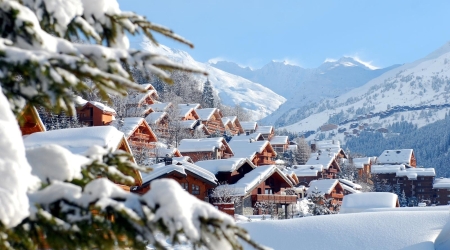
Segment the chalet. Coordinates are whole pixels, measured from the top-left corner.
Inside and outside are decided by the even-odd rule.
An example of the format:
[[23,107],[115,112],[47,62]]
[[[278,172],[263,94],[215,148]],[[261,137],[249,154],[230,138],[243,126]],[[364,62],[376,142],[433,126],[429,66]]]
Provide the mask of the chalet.
[[250,160],[254,164],[257,166],[266,165],[274,165],[275,163],[274,159],[277,155],[276,152],[268,141],[256,141],[236,140],[236,136],[228,143],[233,150],[235,158],[246,158]]
[[282,154],[287,151],[288,151],[289,145],[289,143],[288,136],[273,136],[270,141],[271,144],[274,149],[278,154]]
[[292,184],[289,180],[279,169],[272,165],[267,166],[263,166],[257,167],[245,175],[234,184],[223,186],[219,186],[216,188],[231,188],[236,196],[241,196],[243,199],[242,204],[236,208],[236,213],[246,215],[261,214],[261,210],[257,209],[254,209],[257,202],[261,203],[266,202],[275,203],[279,209],[284,205],[286,211],[290,205],[296,204],[297,200],[297,195],[287,195],[285,190],[294,188]]
[[322,165],[323,167],[323,171],[322,178],[327,179],[335,179],[338,172],[339,174],[340,170],[340,167],[336,159],[336,154],[331,152],[327,152],[323,153],[319,152],[320,153],[311,153],[311,155],[307,162],[306,161],[305,165]]
[[266,140],[270,141],[275,134],[273,126],[258,126],[255,132],[255,133],[259,133],[263,136],[264,140]]
[[371,168],[371,175],[375,177],[376,181],[377,181],[384,184],[391,185],[396,184],[397,182],[396,175],[397,171],[401,171],[406,169],[406,165],[372,165]]
[[295,174],[297,178],[300,185],[308,186],[309,183],[313,180],[315,180],[322,179],[324,174],[323,167],[324,166],[320,164],[318,165],[294,165],[290,168]]
[[246,134],[250,134],[255,133],[258,127],[257,122],[242,122],[240,123],[243,129]]
[[201,131],[204,135],[209,136],[213,133],[199,120],[183,120],[185,121],[180,121],[179,124],[180,128],[184,128],[185,129],[191,133],[191,135],[193,135],[195,131]]
[[203,109],[197,109],[196,111],[199,116],[200,120],[207,128],[212,133],[223,134],[225,131],[225,127],[222,121],[223,116],[219,109],[215,108],[207,108]]
[[35,107],[34,107],[30,105],[26,105],[24,109],[21,111],[17,117],[22,135],[27,135],[38,132],[42,132],[46,131],[46,129]]
[[111,124],[120,131],[123,132],[131,147],[141,148],[143,147],[149,149],[155,148],[155,144],[158,140],[156,136],[144,118],[136,117],[128,117],[120,120],[116,120]]
[[434,192],[434,196],[432,200],[432,203],[438,205],[450,205],[450,178],[445,178],[441,177],[435,179],[432,187]]
[[256,133],[246,134],[242,134],[235,136],[231,137],[236,141],[264,141],[264,136],[263,138],[262,134],[258,133],[254,132]]
[[179,118],[182,120],[199,120],[200,118],[196,111],[196,109],[192,107],[184,105],[184,106],[179,105],[178,107],[179,109]]
[[173,109],[173,104],[170,102],[166,103],[156,102],[155,103],[148,106],[151,108],[156,112],[168,112],[172,107]]
[[181,108],[186,107],[190,107],[196,110],[198,109],[202,109],[201,105],[198,103],[188,103],[186,104],[178,104],[178,107]]
[[344,195],[352,194],[357,193],[361,193],[362,186],[358,184],[354,183],[351,181],[344,179],[339,179],[340,184],[341,184],[344,189]]
[[[85,104],[76,108],[79,121],[87,126],[102,126],[111,124],[112,121],[115,120],[116,112],[115,110],[99,102],[91,101],[87,101]],[[77,103],[82,103],[81,101]]]
[[244,134],[245,132],[241,125],[241,124],[236,116],[230,116],[226,117],[222,117],[222,121],[224,125],[225,126],[226,126],[231,134],[232,135],[237,135]]
[[223,137],[218,137],[214,138],[188,139],[181,140],[178,149],[183,156],[189,156],[195,162],[202,160],[217,159],[225,159],[233,157],[234,155],[233,151]]
[[385,150],[377,159],[377,164],[380,165],[384,165],[388,164],[397,165],[402,164],[413,167],[416,167],[416,160],[415,155],[413,151],[413,149],[398,149],[396,150]]
[[219,183],[234,184],[246,174],[253,170],[256,166],[252,162],[245,158],[231,158],[227,159],[211,160],[199,161],[195,164],[209,171],[215,175]]
[[312,195],[317,192],[324,195],[326,199],[333,199],[331,204],[341,204],[344,196],[344,189],[338,180],[334,179],[323,179],[319,180],[314,180],[310,182],[309,187],[307,191],[307,195],[308,197]]
[[172,160],[171,164],[168,162],[152,165],[153,171],[146,173],[142,173],[142,178],[143,184],[139,187],[134,187],[131,191],[142,194],[151,189],[151,182],[156,179],[167,178],[173,179],[181,185],[183,189],[199,199],[205,201],[210,201],[208,196],[212,189],[217,186],[217,179],[212,173],[189,162]]
[[159,97],[156,90],[153,88],[154,89],[150,89],[143,93],[141,92],[131,92],[127,97],[127,106],[136,106],[138,107],[150,105],[154,104],[158,99]]
[[371,169],[372,163],[374,163],[376,159],[376,157],[363,157],[361,158],[351,158],[350,160],[350,164],[354,164],[352,165],[357,169],[358,173],[358,176],[367,180],[370,178],[371,174]]
[[340,143],[338,140],[325,140],[323,141],[316,141],[311,143],[311,146],[312,152],[316,152],[327,153],[335,154],[336,159],[339,164],[343,163],[342,162],[342,159],[346,159],[347,157],[343,149],[341,148]]
[[154,131],[163,136],[167,134],[168,132],[169,118],[168,113],[164,112],[152,112],[145,117],[146,122],[152,127]]
[[396,194],[385,192],[367,192],[365,193],[357,193],[344,196],[341,208],[340,209],[340,214],[364,212],[369,209],[379,209],[394,208],[399,207],[399,202],[398,197]]
[[[26,148],[38,147],[51,144],[55,144],[64,147],[72,153],[75,154],[85,155],[89,153],[90,148],[95,145],[106,148],[108,150],[122,150],[132,154],[130,147],[125,138],[123,133],[112,126],[100,126],[98,127],[91,127],[75,128],[55,130],[44,132],[38,132],[24,137],[24,144]],[[135,186],[140,186],[142,183],[142,179],[139,172],[135,172],[134,179],[135,177]],[[129,191],[131,187],[118,184],[120,186],[125,190]]]

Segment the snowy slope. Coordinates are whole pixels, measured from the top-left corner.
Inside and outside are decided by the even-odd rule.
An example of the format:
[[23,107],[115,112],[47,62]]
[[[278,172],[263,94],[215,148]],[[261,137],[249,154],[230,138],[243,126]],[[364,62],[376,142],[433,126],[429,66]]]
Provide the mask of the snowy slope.
[[[208,78],[217,94],[225,105],[232,106],[239,104],[244,108],[252,112],[255,120],[260,119],[268,115],[277,109],[280,105],[286,101],[285,98],[277,94],[268,88],[239,76],[234,75],[213,67],[208,64],[195,61],[187,52],[166,47],[162,45],[156,47],[152,44],[148,42],[143,42],[143,49],[156,53],[164,55],[177,62],[187,66],[204,70],[209,74]],[[202,75],[194,75],[197,77],[203,82],[205,82],[207,78]]]
[[[315,130],[324,124],[329,123],[338,124],[340,129],[345,129],[349,131],[352,123],[367,123],[369,127],[376,129],[381,127],[385,127],[393,122],[406,121],[416,124],[420,127],[443,118],[450,107],[448,103],[450,99],[450,42],[424,58],[391,70],[361,86],[333,99],[328,99],[314,104],[300,112],[292,112],[291,115],[301,117],[300,122],[284,127],[288,130],[297,132]],[[337,134],[338,139],[343,139],[343,134]]]
[[259,69],[242,68],[233,63],[220,61],[210,65],[231,73],[239,75],[253,81],[258,82],[271,89],[275,92],[285,97],[288,100],[275,112],[261,121],[263,124],[273,124],[277,126],[287,125],[296,122],[291,120],[288,111],[326,98],[332,98],[364,84],[370,80],[397,66],[383,69],[376,69],[367,67],[366,65],[350,57],[344,57],[338,60],[326,60],[319,68],[307,69],[281,62],[272,62]]
[[[239,224],[245,228],[256,242],[275,249],[334,249],[338,250],[361,249],[372,249],[395,250],[399,249],[418,250],[435,250],[434,243],[437,237],[449,220],[448,208],[444,210],[428,211],[398,211],[378,212],[316,216],[287,220],[271,220],[243,223]],[[244,249],[252,249],[250,246]]]

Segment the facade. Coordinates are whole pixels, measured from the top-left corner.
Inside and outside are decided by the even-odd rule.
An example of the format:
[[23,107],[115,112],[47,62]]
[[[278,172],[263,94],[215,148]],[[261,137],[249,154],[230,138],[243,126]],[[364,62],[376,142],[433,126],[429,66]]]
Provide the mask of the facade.
[[27,135],[38,132],[42,132],[46,131],[46,129],[41,119],[40,118],[36,108],[30,105],[26,105],[24,109],[20,113],[17,117],[17,120],[19,124],[22,135]]
[[436,178],[434,181],[432,188],[433,188],[434,196],[432,202],[433,204],[440,205],[450,205],[450,178],[444,178],[440,177],[442,178]]
[[264,139],[265,140],[270,141],[275,135],[274,127],[272,126],[258,126],[256,129],[255,133],[260,133]]
[[240,122],[236,116],[229,116],[227,117],[223,117],[222,120],[222,121],[225,127],[225,124],[227,124],[229,131],[230,134],[234,136],[234,135],[238,135],[246,133],[242,127]]
[[319,180],[314,180],[310,182],[309,187],[307,192],[307,196],[311,196],[314,192],[318,192],[324,195],[326,199],[332,199],[332,204],[342,204],[342,202],[344,195],[344,189],[338,180],[334,179],[323,179]]
[[305,165],[322,165],[323,167],[322,179],[336,179],[337,173],[341,172],[340,171],[340,167],[337,160],[336,159],[336,154],[331,152],[322,153],[319,149],[318,153],[311,153],[311,155]]
[[81,106],[76,108],[77,113],[79,121],[83,124],[87,126],[99,126],[110,125],[115,118],[116,114],[115,110],[99,102],[90,101]]
[[156,136],[144,118],[136,117],[128,117],[120,120],[116,120],[111,124],[115,127],[120,131],[123,132],[130,145],[137,148],[145,148],[150,149],[155,148],[156,144],[155,144],[158,140]]
[[276,152],[268,141],[239,140],[240,136],[236,137],[236,136],[228,143],[233,150],[235,158],[246,158],[250,160],[253,164],[257,166],[268,165],[274,165],[275,163],[274,157],[278,156]]
[[415,153],[414,155],[413,149],[397,149],[395,150],[385,150],[377,159],[377,165],[397,165],[402,164],[413,167],[416,167],[417,163],[416,162]]
[[217,137],[215,138],[189,139],[185,139],[181,140],[178,149],[183,156],[188,156],[195,162],[202,160],[221,159],[225,159],[233,157],[234,155],[233,151],[223,137]]
[[289,147],[289,143],[288,136],[273,136],[270,141],[271,144],[274,149],[278,154],[282,154],[287,151],[288,151]]
[[203,109],[197,109],[196,111],[199,116],[199,119],[202,123],[208,130],[209,131],[214,134],[214,133],[222,135],[225,131],[225,127],[222,120],[223,115],[222,114],[219,109],[215,108],[207,108]]
[[245,158],[231,158],[227,159],[209,160],[195,162],[198,166],[209,171],[215,175],[217,179],[220,184],[234,184],[248,173],[252,171],[256,166],[252,162]]

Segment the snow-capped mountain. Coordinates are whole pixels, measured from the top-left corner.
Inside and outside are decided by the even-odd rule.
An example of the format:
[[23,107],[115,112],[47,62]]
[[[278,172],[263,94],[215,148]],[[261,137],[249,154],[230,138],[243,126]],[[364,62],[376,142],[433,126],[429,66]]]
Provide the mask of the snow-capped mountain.
[[[357,135],[362,130],[373,130],[384,128],[393,123],[403,121],[412,122],[420,127],[444,118],[446,113],[450,110],[450,42],[422,59],[401,66],[391,70],[371,80],[365,84],[335,98],[323,100],[304,110],[300,113],[294,113],[290,115],[301,117],[300,121],[285,127],[288,131],[316,131],[315,136],[321,133],[325,136],[332,136],[341,140],[346,136]],[[337,126],[330,125],[322,126],[326,124],[333,124]]]
[[273,124],[277,126],[283,126],[297,122],[296,118],[291,115],[298,110],[303,110],[311,104],[326,98],[332,98],[344,93],[356,87],[362,86],[370,80],[397,66],[393,66],[385,69],[374,69],[350,57],[344,57],[338,60],[326,60],[320,67],[313,69],[307,69],[281,62],[277,62],[273,61],[259,69],[243,68],[234,63],[219,61],[210,65],[233,74],[239,75],[252,81],[258,82],[271,89],[275,92],[285,97],[288,100],[275,112],[260,121],[264,124]]
[[[186,52],[181,50],[173,49],[163,45],[156,46],[149,42],[144,42],[142,45],[143,49],[158,54],[164,55],[174,61],[192,68],[197,68],[207,72],[209,74],[208,78],[216,93],[220,98],[223,104],[230,106],[238,104],[253,114],[254,119],[261,119],[275,111],[280,105],[286,101],[284,97],[274,92],[268,88],[260,84],[236,75],[231,74],[211,66],[209,64],[196,61]],[[205,76],[198,74],[193,77],[198,77],[200,81],[205,82],[206,78]]]

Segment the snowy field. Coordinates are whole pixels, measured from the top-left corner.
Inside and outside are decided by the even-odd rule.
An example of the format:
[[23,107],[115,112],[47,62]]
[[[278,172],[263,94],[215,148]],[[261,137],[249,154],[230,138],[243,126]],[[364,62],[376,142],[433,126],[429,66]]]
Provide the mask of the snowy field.
[[[404,210],[347,214],[330,215],[309,217],[286,220],[270,220],[247,222],[241,222],[240,226],[248,230],[252,238],[257,242],[273,249],[333,249],[337,250],[346,249],[379,249],[435,250],[434,242],[449,220],[449,211],[447,206],[445,209],[436,209],[423,211],[411,210]],[[253,249],[247,245],[244,249]]]

